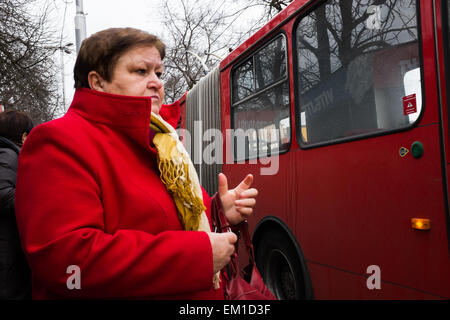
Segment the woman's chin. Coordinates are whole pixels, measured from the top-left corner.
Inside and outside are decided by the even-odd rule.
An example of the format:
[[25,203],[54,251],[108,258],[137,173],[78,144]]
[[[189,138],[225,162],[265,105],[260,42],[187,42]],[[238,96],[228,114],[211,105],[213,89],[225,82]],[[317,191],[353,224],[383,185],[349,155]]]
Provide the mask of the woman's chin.
[[157,107],[152,106],[152,112],[156,114],[159,114],[159,112],[161,108],[161,106],[157,106]]

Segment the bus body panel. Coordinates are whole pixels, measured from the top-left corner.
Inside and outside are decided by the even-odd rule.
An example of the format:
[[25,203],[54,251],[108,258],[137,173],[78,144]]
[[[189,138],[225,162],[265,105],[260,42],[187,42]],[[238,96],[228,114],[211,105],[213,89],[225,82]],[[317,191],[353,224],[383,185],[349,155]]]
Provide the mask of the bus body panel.
[[[437,0],[435,9],[432,1],[420,1],[420,42],[422,58],[423,113],[416,124],[410,128],[311,148],[303,148],[298,145],[295,125],[296,109],[294,55],[292,34],[297,20],[319,1],[299,1],[294,2],[223,60],[220,65],[221,101],[221,121],[223,136],[223,172],[227,175],[229,187],[236,185],[250,172],[255,176],[254,186],[259,190],[256,209],[249,222],[252,231],[265,216],[277,216],[292,231],[306,258],[315,298],[320,299],[421,299],[450,298],[450,256],[448,228],[448,177],[446,173],[450,169],[444,158],[450,149],[449,144],[444,56],[439,50],[446,44],[438,40],[438,56],[436,57],[435,37],[442,37],[442,26],[440,20],[434,29],[434,11],[441,19],[441,2]],[[288,52],[288,66],[291,108],[291,139],[289,151],[271,158],[278,163],[278,172],[273,175],[261,175],[261,168],[267,167],[266,158],[242,163],[233,162],[229,143],[232,117],[231,112],[231,74],[233,68],[258,49],[260,45],[281,32],[286,35]],[[381,289],[371,289],[366,285],[371,274],[367,267],[378,266],[381,272]],[[411,218],[431,219],[431,231],[416,230],[411,227]],[[414,159],[410,147],[417,141],[425,147],[422,157]],[[407,149],[406,155],[400,151]]]

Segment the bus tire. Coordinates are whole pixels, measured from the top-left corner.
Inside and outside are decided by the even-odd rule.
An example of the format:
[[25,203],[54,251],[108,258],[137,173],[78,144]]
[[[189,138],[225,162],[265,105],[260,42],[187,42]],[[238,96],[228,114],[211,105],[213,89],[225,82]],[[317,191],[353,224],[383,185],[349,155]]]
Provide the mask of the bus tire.
[[293,244],[287,235],[277,230],[267,231],[259,240],[255,249],[255,258],[257,266],[266,284],[278,299],[283,300],[296,300],[305,299],[305,288],[300,260]]

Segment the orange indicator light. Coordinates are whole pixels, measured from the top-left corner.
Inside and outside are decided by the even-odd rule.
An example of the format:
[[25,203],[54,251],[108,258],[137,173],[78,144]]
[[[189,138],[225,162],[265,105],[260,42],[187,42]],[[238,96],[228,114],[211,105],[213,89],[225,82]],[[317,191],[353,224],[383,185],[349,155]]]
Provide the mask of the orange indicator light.
[[416,218],[412,218],[411,221],[411,226],[413,229],[420,230],[430,230],[431,228],[431,223],[430,219]]

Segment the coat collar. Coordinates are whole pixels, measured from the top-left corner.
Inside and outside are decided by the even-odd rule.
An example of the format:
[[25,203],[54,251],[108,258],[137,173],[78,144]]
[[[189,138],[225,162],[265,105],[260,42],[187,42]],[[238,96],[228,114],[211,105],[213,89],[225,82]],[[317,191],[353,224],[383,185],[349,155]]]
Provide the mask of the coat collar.
[[0,148],[8,148],[12,150],[18,154],[19,154],[20,150],[20,148],[14,143],[10,140],[4,137],[0,136]]
[[[109,125],[114,126],[130,128],[149,128],[151,109],[151,98],[147,97],[141,97],[127,96],[105,93],[85,88],[76,89],[73,101],[68,111],[74,111],[90,121],[98,122]],[[180,106],[178,101],[170,105],[163,105],[159,113],[164,119],[176,129],[180,116]]]

